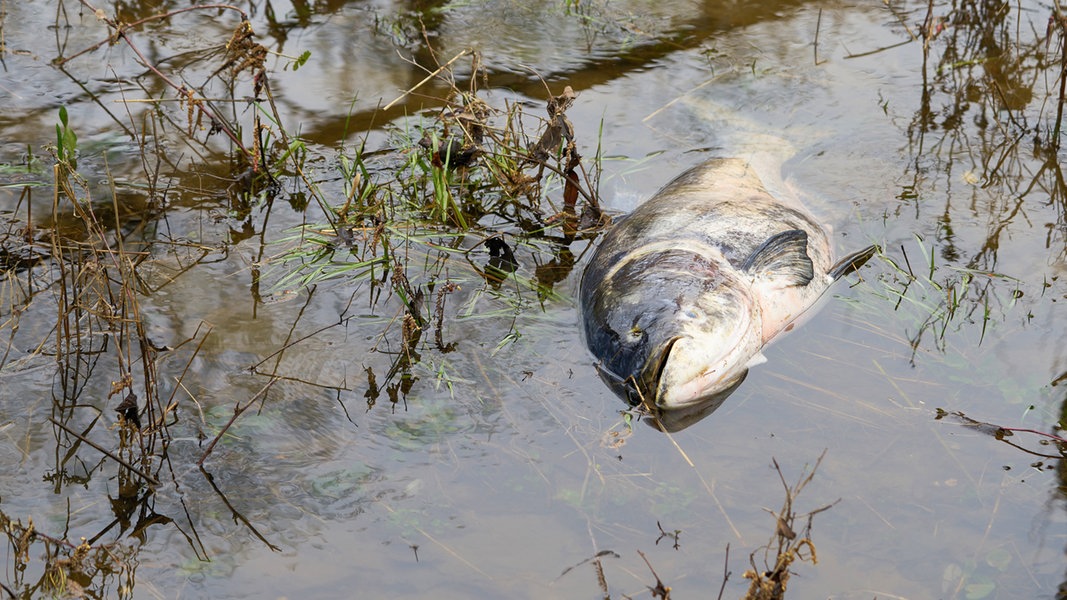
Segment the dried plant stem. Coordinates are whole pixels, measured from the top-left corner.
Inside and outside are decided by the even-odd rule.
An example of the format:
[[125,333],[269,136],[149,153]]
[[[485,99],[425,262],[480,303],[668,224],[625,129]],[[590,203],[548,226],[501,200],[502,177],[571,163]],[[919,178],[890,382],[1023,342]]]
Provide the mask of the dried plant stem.
[[154,66],[127,34],[127,30],[146,21],[166,18],[174,14],[191,10],[216,9],[221,8],[237,10],[241,15],[243,24],[247,22],[247,15],[241,10],[230,5],[205,5],[182,9],[145,18],[131,24],[123,24],[107,16],[103,10],[95,8],[86,0],[80,0],[83,5],[94,12],[101,20],[114,30],[112,36],[71,56],[56,61],[59,66],[77,57],[92,51],[107,43],[111,43],[120,39],[135,53],[141,63],[167,85],[183,96],[183,100],[196,104],[197,108],[211,119],[251,163],[254,170],[259,169],[255,153],[245,147],[240,138],[229,124],[212,110],[208,102],[198,101],[194,98],[194,92],[185,86],[174,81]]
[[450,60],[433,71],[422,80],[396,98],[381,109],[386,112],[392,107],[401,101],[427,83],[445,71],[453,64],[462,57],[466,56],[472,52],[470,49],[465,49]]
[[141,470],[130,463],[92,441],[53,418],[49,417],[49,420],[55,425],[71,435],[114,460],[148,482],[153,485],[159,485],[160,482],[153,476]]
[[210,443],[205,451],[198,461],[197,466],[202,467],[204,462],[212,452],[215,446],[221,438],[237,419],[242,414],[257,402],[266,396],[267,391],[281,378],[273,377],[242,407],[239,402],[234,408],[234,413],[228,422],[224,425],[222,429]]
[[283,549],[270,542],[245,516],[236,509],[216,484],[213,476],[200,465],[200,470],[209,484],[222,500],[225,505],[229,508],[235,519],[241,521],[252,533],[256,537],[274,552],[281,552]]
[[[137,21],[123,25],[122,29],[127,29],[139,26],[149,21],[166,19],[174,15],[185,12],[197,10],[204,10],[225,9],[237,11],[241,16],[242,20],[247,20],[248,16],[243,10],[233,5],[221,4],[212,4],[208,5],[199,5],[175,10],[143,18]],[[62,66],[67,62],[87,53],[91,52],[101,47],[114,41],[111,37],[84,49],[68,57],[56,59],[55,64],[58,66]],[[80,0],[82,5],[91,10],[97,15],[101,14],[100,10],[95,8],[85,0]]]

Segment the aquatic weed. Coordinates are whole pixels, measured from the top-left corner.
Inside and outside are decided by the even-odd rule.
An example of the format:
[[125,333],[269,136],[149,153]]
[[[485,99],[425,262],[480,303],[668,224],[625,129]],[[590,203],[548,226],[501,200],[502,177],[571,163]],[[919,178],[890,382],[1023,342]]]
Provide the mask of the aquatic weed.
[[938,264],[934,251],[921,236],[915,235],[911,253],[917,252],[922,261],[913,266],[907,245],[902,245],[894,251],[881,250],[876,256],[886,269],[875,281],[864,288],[891,305],[893,311],[899,315],[910,315],[906,336],[912,352],[912,365],[928,334],[935,349],[944,352],[949,341],[949,334],[961,332],[975,324],[979,327],[977,345],[982,343],[992,322],[1004,320],[1016,304],[1022,281],[1005,274],[947,264]]

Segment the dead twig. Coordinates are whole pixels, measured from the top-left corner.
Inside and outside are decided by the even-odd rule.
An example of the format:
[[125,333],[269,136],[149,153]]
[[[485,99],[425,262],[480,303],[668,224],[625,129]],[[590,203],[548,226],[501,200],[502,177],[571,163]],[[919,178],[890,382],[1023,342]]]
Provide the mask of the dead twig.
[[[815,547],[810,537],[812,520],[815,515],[832,507],[836,502],[830,504],[798,516],[793,509],[794,500],[813,478],[816,470],[825,456],[825,450],[808,473],[803,473],[793,487],[788,484],[777,461],[771,459],[785,491],[785,499],[779,513],[765,509],[776,518],[776,530],[770,541],[762,548],[765,550],[764,569],[760,571],[755,562],[756,551],[750,555],[751,569],[744,572],[742,576],[752,581],[743,600],[783,600],[789,579],[792,573],[790,565],[797,560],[810,561],[813,565],[818,563]],[[799,534],[796,530],[796,522],[798,518],[808,520]],[[768,559],[769,551],[776,545],[773,566]]]
[[637,551],[648,567],[655,578],[656,582],[655,587],[647,586],[654,598],[659,598],[662,600],[670,600],[671,587],[664,585],[662,581],[652,566],[644,553],[640,550]]
[[128,469],[133,473],[139,476],[152,485],[160,485],[158,479],[136,467],[108,450],[93,442],[81,434],[71,429],[53,418],[49,417],[49,420],[56,426],[112,459]]
[[1062,456],[1045,455],[1028,450],[1006,439],[1013,436],[1016,432],[1033,434],[1048,439],[1057,444],[1062,454],[1067,447],[1067,438],[1050,433],[1030,428],[1007,427],[977,420],[966,415],[960,411],[949,412],[939,408],[936,413],[935,420],[940,420],[946,417],[951,417],[957,420],[964,426],[988,435],[1031,454],[1048,458],[1062,458]]
[[[97,49],[105,44],[124,42],[137,57],[141,64],[177,93],[181,101],[187,102],[191,120],[194,109],[207,116],[212,123],[212,127],[224,133],[252,165],[253,171],[259,171],[260,164],[255,153],[244,145],[236,131],[204,98],[202,92],[197,99],[198,92],[174,80],[159,70],[144,54],[128,33],[131,29],[147,21],[166,18],[173,15],[190,10],[219,9],[236,9],[242,20],[236,31],[246,33],[246,37],[251,37],[251,29],[246,12],[229,5],[203,5],[174,11],[146,18],[131,24],[122,23],[111,17],[102,9],[98,9],[85,0],[80,0],[85,7],[93,11],[97,18],[112,30],[112,34],[106,39],[69,57],[57,60],[57,65],[61,66],[72,59]],[[263,81],[267,81],[265,77],[257,77]]]
[[393,100],[382,108],[383,111],[387,111],[392,107],[401,101],[424,85],[438,76],[446,70],[459,59],[469,54],[473,51],[469,49],[464,49],[450,60],[446,63],[430,73],[422,80]]
[[721,600],[724,593],[726,584],[729,578],[732,574],[728,567],[729,563],[729,554],[730,546],[728,542],[725,551],[725,555],[723,569],[723,578],[719,593],[716,600]]
[[241,521],[252,533],[256,537],[274,552],[282,552],[281,548],[273,544],[262,534],[258,531],[246,517],[234,508],[226,496],[218,487],[215,483],[214,477],[200,465],[200,470],[209,484],[222,500],[227,507],[229,508],[235,519]]
[[267,391],[281,378],[273,377],[242,407],[238,401],[234,408],[234,413],[230,419],[223,427],[216,436],[209,444],[207,448],[196,464],[198,467],[202,467],[205,460],[212,452],[216,444],[237,419],[242,414],[266,395]]

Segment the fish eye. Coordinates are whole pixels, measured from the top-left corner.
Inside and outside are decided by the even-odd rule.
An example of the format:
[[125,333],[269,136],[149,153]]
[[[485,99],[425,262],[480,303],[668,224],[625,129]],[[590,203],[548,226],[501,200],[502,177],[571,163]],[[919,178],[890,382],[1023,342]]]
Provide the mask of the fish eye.
[[635,325],[628,331],[627,336],[631,341],[636,341],[641,339],[644,335],[644,331],[640,327]]

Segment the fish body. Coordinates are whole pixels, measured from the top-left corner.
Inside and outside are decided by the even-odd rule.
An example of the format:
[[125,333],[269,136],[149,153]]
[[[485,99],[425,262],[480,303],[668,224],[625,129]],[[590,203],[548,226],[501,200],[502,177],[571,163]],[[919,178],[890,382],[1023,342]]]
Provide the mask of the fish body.
[[837,277],[857,267],[873,253],[873,247],[855,254],[835,265],[827,232],[796,199],[784,194],[772,195],[745,160],[722,158],[709,160],[681,174],[616,225],[604,237],[584,271],[580,286],[580,303],[586,344],[599,360],[599,370],[607,383],[630,402],[656,409],[686,408],[713,398],[719,402],[741,382],[750,367],[763,361],[762,348],[783,332],[791,329]]

